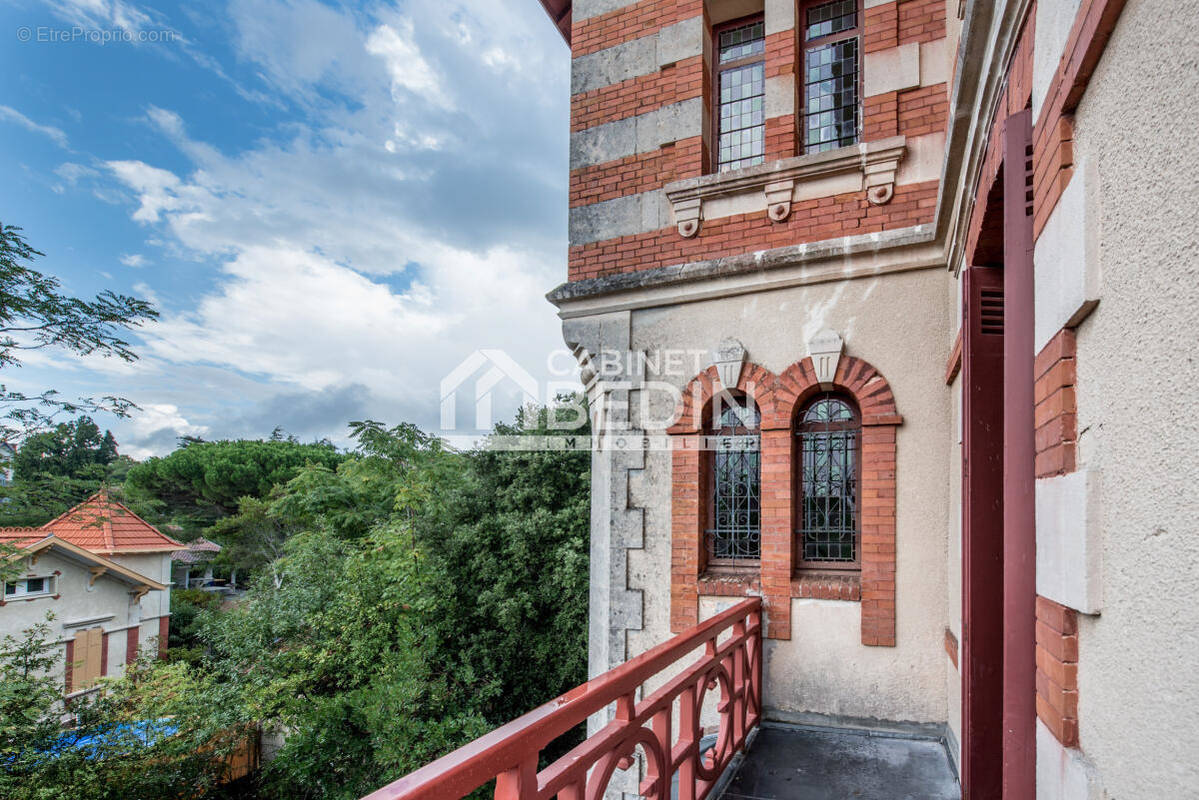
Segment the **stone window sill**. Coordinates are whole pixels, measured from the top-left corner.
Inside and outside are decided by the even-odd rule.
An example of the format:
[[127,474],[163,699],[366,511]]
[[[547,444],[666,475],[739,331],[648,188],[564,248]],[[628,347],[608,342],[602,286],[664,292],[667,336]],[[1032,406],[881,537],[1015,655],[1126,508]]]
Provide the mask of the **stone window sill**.
[[860,573],[852,572],[837,573],[799,572],[791,579],[791,597],[796,598],[856,601],[861,600],[861,582]]
[[772,221],[783,222],[789,217],[792,204],[804,184],[840,176],[858,176],[858,188],[864,188],[870,204],[883,205],[893,197],[896,172],[906,150],[906,137],[898,136],[824,152],[799,156],[748,168],[690,178],[665,185],[664,190],[672,209],[679,234],[687,239],[696,236],[704,219],[725,215],[710,213],[714,201],[734,200],[724,205],[738,209],[733,213],[743,213],[751,207],[765,210]]
[[738,597],[761,594],[758,563],[754,562],[751,568],[711,567],[698,578],[698,591],[699,595]]

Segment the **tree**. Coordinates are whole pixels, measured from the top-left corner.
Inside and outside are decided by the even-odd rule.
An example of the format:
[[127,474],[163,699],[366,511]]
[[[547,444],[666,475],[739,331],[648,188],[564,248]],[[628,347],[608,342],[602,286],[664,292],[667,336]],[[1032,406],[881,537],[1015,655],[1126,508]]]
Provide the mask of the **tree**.
[[245,740],[253,727],[236,714],[241,707],[226,700],[221,686],[184,664],[165,664],[148,657],[128,666],[125,677],[104,682],[102,692],[74,698],[68,710],[63,704],[60,685],[61,649],[49,630],[48,619],[16,636],[6,636],[0,644],[0,764],[0,796],[10,800],[118,800],[137,797],[141,800],[175,800],[186,785],[191,796],[202,797],[219,782],[226,768],[224,759]]
[[[42,255],[23,238],[20,228],[0,222],[0,369],[20,367],[22,351],[57,348],[82,356],[96,354],[132,362],[138,358],[130,342],[123,338],[124,331],[156,319],[159,315],[147,301],[105,290],[90,301],[61,293],[61,281],[27,265]],[[105,411],[124,417],[135,407],[131,401],[116,396],[90,397],[68,400],[52,389],[33,395],[11,390],[0,384],[0,440],[9,441],[45,428],[62,415]]]
[[117,442],[110,431],[101,431],[91,418],[84,416],[25,437],[13,458],[13,484],[0,490],[0,495],[8,500],[0,509],[0,519],[6,524],[39,525],[59,515],[118,477],[127,464],[126,460],[118,461]]
[[[351,800],[417,768],[586,680],[588,453],[456,453],[410,425],[354,424],[357,450],[334,470],[310,464],[253,510],[291,529],[282,542],[283,554],[232,611],[199,614],[197,626],[209,652],[201,667],[223,684],[234,685],[249,718],[268,720],[288,738],[263,773],[265,796]],[[502,434],[546,433],[544,411],[534,425],[500,429]]]
[[346,458],[327,442],[304,444],[287,440],[228,440],[212,442],[192,442],[164,457],[153,457],[130,468],[126,478],[125,488],[128,498],[151,518],[180,525],[187,535],[198,535],[215,522],[238,513],[242,497],[265,498],[275,486],[291,481],[305,465],[311,464],[332,469]]
[[[461,674],[470,677],[480,712],[498,726],[587,680],[587,652],[590,466],[590,451],[495,452],[486,448],[469,454],[466,479],[440,494],[421,519],[420,538],[433,574],[429,581],[434,610],[430,617],[440,659]],[[575,407],[573,399],[564,399],[554,408],[521,412],[515,426],[497,425],[497,435],[544,435],[554,431],[546,422],[550,413],[565,419]],[[573,431],[585,440],[589,429]]]

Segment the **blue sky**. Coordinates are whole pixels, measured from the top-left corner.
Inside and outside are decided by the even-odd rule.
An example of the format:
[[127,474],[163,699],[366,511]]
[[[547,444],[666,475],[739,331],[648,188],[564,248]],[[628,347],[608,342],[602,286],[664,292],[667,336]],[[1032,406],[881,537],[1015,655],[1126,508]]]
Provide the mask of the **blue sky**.
[[[365,417],[437,428],[440,380],[476,349],[501,349],[537,378],[548,379],[547,356],[561,345],[558,320],[543,294],[565,278],[569,52],[536,0],[420,0],[359,4],[274,0],[149,5],[106,0],[0,1],[0,220],[23,227],[28,241],[46,254],[35,266],[60,278],[71,293],[88,296],[108,287],[152,299],[163,319],[135,336],[142,359],[134,365],[39,352],[0,377],[10,388],[128,397],[143,409],[130,420],[99,420],[113,428],[124,451],[137,457],[169,451],[182,433],[212,438],[267,435],[278,424],[298,436],[343,439],[346,421]],[[99,31],[118,32],[122,41],[96,42]]]

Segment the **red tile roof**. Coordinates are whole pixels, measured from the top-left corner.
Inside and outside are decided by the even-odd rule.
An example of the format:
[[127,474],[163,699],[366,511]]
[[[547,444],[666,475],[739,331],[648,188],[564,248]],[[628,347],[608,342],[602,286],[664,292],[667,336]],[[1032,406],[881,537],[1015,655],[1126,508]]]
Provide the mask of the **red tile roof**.
[[25,545],[45,538],[45,532],[39,528],[25,527],[0,527],[0,543],[4,543],[20,547]]
[[171,552],[183,548],[181,543],[165,535],[120,503],[109,498],[106,492],[102,490],[87,500],[42,526],[40,530],[50,532],[59,538],[95,553],[113,554],[122,553]]

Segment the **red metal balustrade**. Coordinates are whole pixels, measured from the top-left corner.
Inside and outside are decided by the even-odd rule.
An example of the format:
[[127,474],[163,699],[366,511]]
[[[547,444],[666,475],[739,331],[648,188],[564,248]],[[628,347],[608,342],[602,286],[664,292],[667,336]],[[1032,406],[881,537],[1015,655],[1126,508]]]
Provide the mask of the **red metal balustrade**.
[[[596,800],[602,798],[615,770],[631,767],[636,749],[641,749],[646,767],[638,792],[651,800],[670,800],[674,775],[678,774],[678,800],[704,800],[760,720],[762,675],[761,600],[751,597],[643,654],[375,792],[363,800],[444,800],[462,797],[496,777],[496,800]],[[615,718],[580,744],[539,772],[538,755],[551,741],[615,702]],[[719,733],[714,746],[701,752],[702,714],[706,694],[718,688]],[[643,700],[636,699],[644,684],[657,676],[664,682]]]

